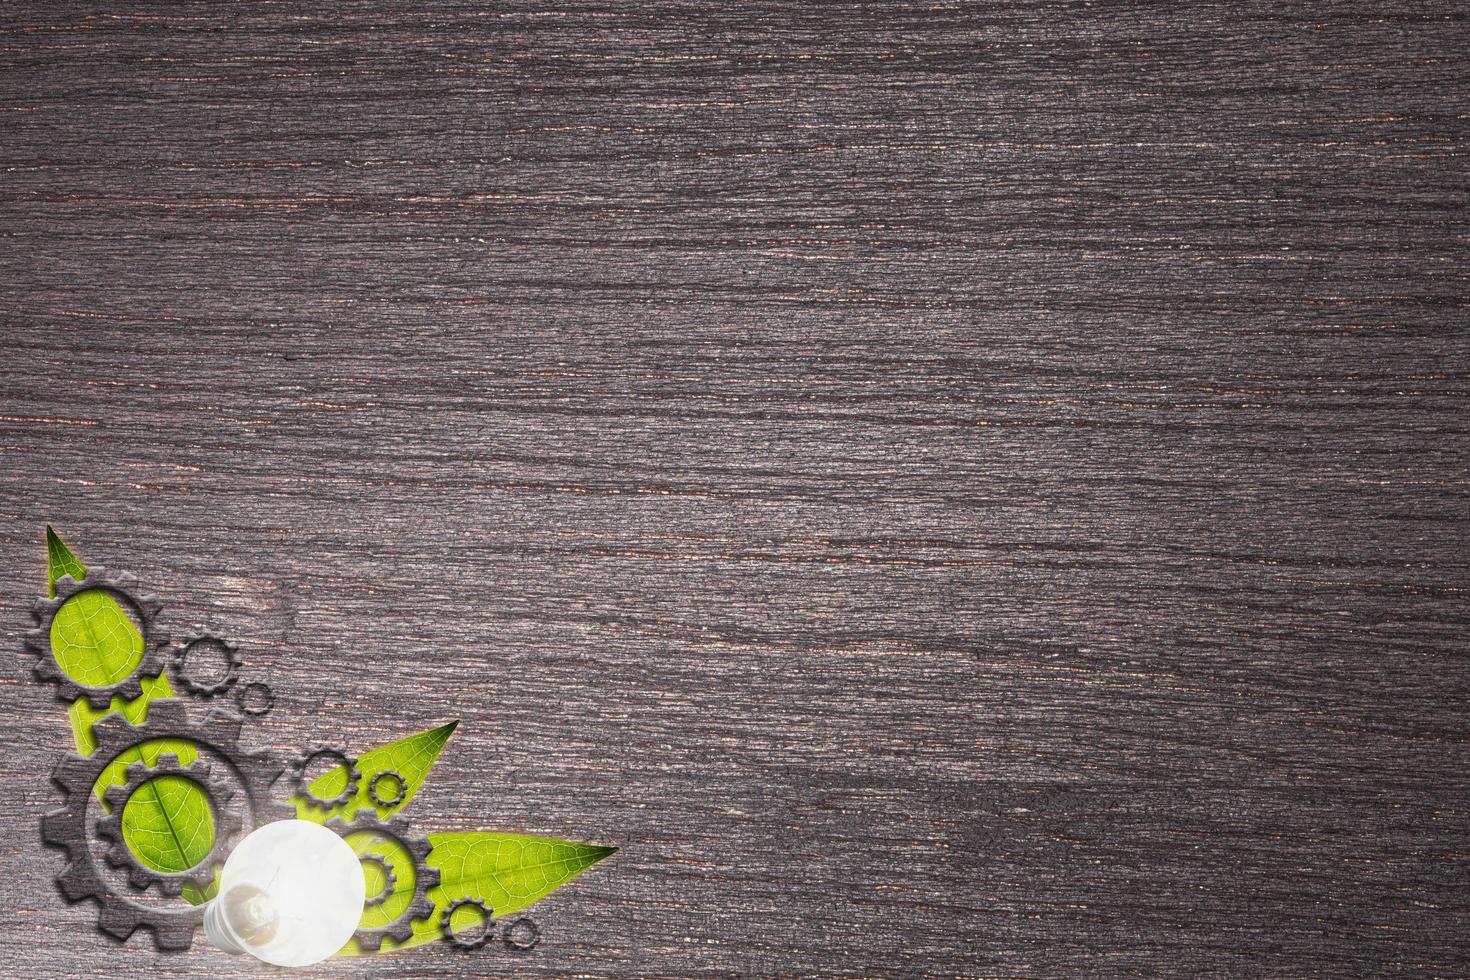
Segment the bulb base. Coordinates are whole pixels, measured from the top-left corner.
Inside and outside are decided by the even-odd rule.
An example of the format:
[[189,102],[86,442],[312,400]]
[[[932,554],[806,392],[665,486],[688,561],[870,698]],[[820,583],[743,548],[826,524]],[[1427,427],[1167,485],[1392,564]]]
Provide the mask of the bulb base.
[[217,898],[208,903],[205,910],[203,925],[206,936],[213,945],[227,953],[238,955],[245,952],[245,947],[229,927],[224,915],[222,902]]

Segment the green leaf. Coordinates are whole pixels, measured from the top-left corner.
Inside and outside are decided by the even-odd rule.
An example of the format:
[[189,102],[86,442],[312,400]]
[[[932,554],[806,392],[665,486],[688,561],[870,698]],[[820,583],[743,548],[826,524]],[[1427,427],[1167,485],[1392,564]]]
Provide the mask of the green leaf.
[[[51,634],[53,655],[67,675],[94,686],[109,684],[128,676],[142,657],[143,638],[130,618],[111,594],[98,590],[78,594],[57,612]],[[139,859],[161,871],[181,871],[198,864],[200,841],[206,850],[213,840],[213,820],[206,798],[191,782],[186,787],[151,784],[140,789],[123,817],[123,836]],[[107,709],[95,710],[84,697],[69,705],[68,712],[76,749],[88,756],[97,748],[92,725],[114,710],[136,726],[146,718],[151,701],[174,696],[166,675],[141,679],[142,694],[131,702],[115,697]],[[152,741],[124,752],[105,769],[94,789],[100,799],[110,786],[125,783],[127,766],[140,761],[153,766],[161,753],[173,753],[187,766],[197,758],[196,748],[186,740],[168,739]],[[83,581],[88,568],[49,525],[46,532],[48,595],[55,595],[55,581],[65,574]],[[183,896],[195,905],[205,900],[206,893],[189,884]]]
[[46,529],[46,540],[48,555],[48,596],[55,597],[55,581],[66,574],[79,581],[85,577],[86,566],[77,558],[60,538],[49,524]]
[[[522,910],[568,882],[593,865],[617,852],[617,848],[546,838],[490,832],[455,832],[428,835],[433,848],[426,863],[440,870],[441,883],[427,893],[435,903],[435,912],[428,919],[413,923],[413,936],[395,947],[388,941],[383,944],[384,951],[422,945],[442,939],[441,916],[450,904],[462,898],[478,899],[488,905],[497,919]],[[348,842],[360,853],[376,851],[383,854],[385,843],[364,835],[353,835]],[[406,881],[398,863],[399,891],[406,904],[411,883]],[[354,941],[337,955],[362,955]],[[392,917],[392,907],[386,905],[381,909]],[[399,861],[398,855],[389,854],[390,860]]]
[[[215,842],[216,831],[209,811],[207,794],[194,782],[183,777],[170,775],[150,779],[135,791],[125,806],[122,825],[123,838],[130,849],[146,867],[165,872],[194,867],[208,856]],[[203,805],[205,821],[190,820],[190,812]],[[188,836],[180,836],[180,827],[188,827]]]
[[[373,806],[380,818],[385,818],[403,809],[413,798],[427,777],[444,746],[457,727],[457,720],[435,728],[426,730],[368,751],[359,757],[358,766],[361,776],[356,792],[344,805],[328,811],[310,808],[299,798],[295,801],[298,817],[320,823],[338,815],[350,820],[351,816],[364,806]],[[377,774],[390,771],[398,773],[404,780],[402,799],[392,806],[378,807],[370,800],[369,789],[372,780]],[[341,767],[337,767],[316,778],[309,786],[313,793],[324,800],[334,797],[346,786],[347,773]],[[385,779],[379,787],[382,798],[393,799],[397,794],[393,779]]]
[[[122,825],[124,840],[143,863],[160,871],[175,872],[191,868],[207,854],[214,841],[215,828],[206,795],[193,784],[164,790],[156,780],[142,786],[134,795],[124,811]],[[175,754],[186,767],[198,758],[198,750],[192,743],[177,739],[154,739],[142,743],[123,752],[106,767],[96,783],[95,793],[102,798],[110,786],[126,784],[128,767],[138,761],[153,767],[161,754]],[[134,725],[147,716],[146,689],[144,696],[125,706],[124,715]],[[201,890],[190,883],[184,887],[183,897],[192,904],[200,904],[211,896],[213,889]],[[141,850],[136,844],[141,841],[148,842]],[[110,810],[104,800],[103,809]]]
[[[111,594],[100,589],[79,593],[65,603],[53,618],[50,632],[51,652],[63,672],[73,680],[91,687],[107,686],[123,680],[135,670],[144,653],[144,639],[131,618]],[[65,574],[84,582],[86,567],[49,525],[47,531],[48,571],[48,595],[55,596],[55,581]]]

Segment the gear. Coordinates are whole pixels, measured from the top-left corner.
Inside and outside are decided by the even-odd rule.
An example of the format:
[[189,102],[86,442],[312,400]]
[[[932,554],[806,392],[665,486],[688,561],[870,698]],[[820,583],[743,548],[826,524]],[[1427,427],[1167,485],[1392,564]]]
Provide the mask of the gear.
[[[541,936],[541,929],[535,921],[528,917],[522,917],[513,921],[506,929],[504,935],[504,942],[507,947],[519,951],[528,950],[536,946]],[[516,937],[516,931],[523,925],[529,932],[529,937],[523,940]]]
[[396,817],[381,821],[370,808],[357,811],[351,825],[340,816],[331,818],[324,824],[344,838],[361,833],[370,833],[393,840],[413,857],[413,897],[403,912],[386,926],[359,928],[354,937],[365,952],[376,952],[384,938],[389,938],[400,944],[411,938],[413,922],[426,919],[434,913],[434,903],[427,896],[427,892],[441,882],[439,870],[425,864],[432,847],[426,838],[413,835],[406,821]]
[[[174,678],[188,693],[206,698],[210,698],[227,693],[238,681],[242,664],[238,651],[238,644],[211,632],[203,631],[185,636],[181,645],[174,649],[172,656]],[[217,646],[225,653],[226,669],[223,677],[214,683],[205,684],[194,681],[185,671],[185,665],[188,654],[197,645],[203,643]]]
[[378,865],[385,880],[382,890],[375,895],[368,897],[365,901],[365,907],[371,908],[382,904],[396,892],[396,876],[392,869],[391,863],[382,855],[370,852],[360,855],[360,861],[364,863],[370,862]]
[[[336,748],[325,746],[314,746],[302,750],[291,767],[289,776],[294,796],[298,797],[309,807],[326,811],[332,810],[350,801],[356,794],[361,778],[356,758]],[[307,768],[313,760],[323,756],[338,760],[340,765],[347,770],[347,780],[343,789],[337,796],[330,798],[320,797],[311,792],[306,779]]]
[[[156,883],[165,895],[179,895],[186,884],[191,883],[202,889],[212,884],[214,869],[224,863],[232,839],[243,828],[239,815],[224,807],[235,794],[229,781],[213,776],[210,764],[199,759],[186,768],[175,754],[161,754],[152,768],[142,761],[127,766],[127,784],[110,786],[103,797],[111,808],[110,814],[96,823],[96,836],[114,841],[105,858],[113,867],[126,867],[133,888],[144,890]],[[161,872],[142,863],[129,848],[123,833],[123,813],[128,802],[141,787],[153,779],[166,776],[176,776],[190,780],[202,789],[208,798],[214,826],[214,841],[209,853],[194,867],[178,872]]]
[[[241,712],[247,716],[256,717],[262,716],[270,712],[274,705],[274,694],[269,685],[263,682],[256,681],[245,684],[237,690],[235,700]],[[252,693],[259,694],[264,700],[257,706],[252,707],[251,698]]]
[[153,739],[172,738],[188,741],[224,759],[243,787],[249,804],[251,828],[295,816],[291,806],[272,800],[269,791],[284,769],[269,752],[243,752],[238,743],[243,718],[217,709],[200,722],[190,722],[184,702],[168,699],[151,702],[147,719],[136,727],[114,712],[104,717],[92,727],[97,749],[89,757],[68,752],[52,776],[67,798],[61,808],[47,813],[40,822],[43,841],[68,852],[68,865],[56,880],[59,890],[70,904],[90,898],[97,900],[99,929],[124,942],[140,927],[151,929],[158,950],[183,950],[191,947],[194,929],[202,923],[204,907],[175,904],[145,904],[112,888],[91,851],[87,822],[88,805],[99,776],[123,753]]
[[[368,794],[371,802],[376,806],[382,808],[390,808],[402,803],[407,794],[408,784],[400,772],[393,770],[383,770],[374,775],[369,783]],[[386,777],[391,777],[398,781],[399,787],[396,796],[390,800],[385,799],[379,795],[378,783]]]
[[[494,937],[494,922],[490,908],[482,900],[470,898],[461,898],[451,903],[442,914],[440,926],[444,938],[450,945],[463,950],[475,950],[484,946]],[[477,935],[466,937],[455,932],[452,926],[452,918],[457,909],[470,907],[479,909],[483,917],[483,930]]]
[[[25,634],[25,646],[39,658],[32,671],[36,679],[55,684],[58,700],[69,703],[85,697],[95,709],[106,709],[116,695],[130,701],[141,696],[141,677],[156,676],[163,672],[161,641],[152,636],[154,620],[163,606],[154,596],[135,594],[132,589],[133,577],[127,573],[113,573],[100,566],[91,568],[80,582],[68,574],[55,580],[55,597],[37,599],[32,611],[39,625]],[[137,614],[143,641],[143,656],[128,677],[111,685],[91,686],[78,683],[63,672],[51,652],[50,634],[55,617],[66,602],[82,592],[101,589],[120,599]]]

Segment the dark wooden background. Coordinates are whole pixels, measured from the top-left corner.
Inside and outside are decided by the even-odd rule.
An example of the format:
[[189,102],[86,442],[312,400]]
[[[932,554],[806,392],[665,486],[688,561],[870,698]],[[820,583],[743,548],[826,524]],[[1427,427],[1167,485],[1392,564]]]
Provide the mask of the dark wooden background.
[[110,943],[52,887],[62,856],[40,846],[37,819],[58,800],[46,777],[67,737],[62,708],[30,681],[19,641],[43,575],[42,526],[53,521],[87,561],[131,568],[170,601],[170,628],[209,622],[234,634],[280,701],[254,740],[286,749],[333,731],[366,746],[453,716],[464,722],[412,812],[426,829],[494,828],[622,845],[623,852],[533,909],[546,937],[533,954],[457,956],[441,947],[320,969],[321,977],[836,975],[1348,977],[1470,976],[1470,753],[1466,744],[1470,334],[1467,330],[1467,9],[1456,3],[492,3],[9,3],[0,9],[0,608],[15,655],[0,684],[6,734],[0,807],[0,971],[10,977],[253,976],[267,969],[200,948],[182,957]]

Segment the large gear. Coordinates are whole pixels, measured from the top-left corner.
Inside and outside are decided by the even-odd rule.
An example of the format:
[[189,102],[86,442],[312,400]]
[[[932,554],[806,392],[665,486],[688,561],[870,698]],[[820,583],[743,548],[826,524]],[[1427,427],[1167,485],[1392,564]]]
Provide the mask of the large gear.
[[[356,794],[362,776],[356,758],[337,748],[319,745],[305,748],[298,755],[289,772],[289,777],[293,793],[308,807],[325,811],[330,811],[349,802]],[[324,757],[335,760],[346,770],[347,776],[346,784],[341,792],[332,798],[320,797],[311,791],[305,774],[312,760]]]
[[345,838],[358,833],[370,833],[393,840],[413,857],[413,898],[399,916],[385,926],[359,928],[354,937],[365,952],[376,952],[384,938],[389,938],[400,944],[411,938],[413,922],[427,919],[433,914],[435,906],[426,893],[441,882],[439,870],[425,864],[432,847],[426,838],[415,836],[406,821],[397,817],[381,820],[371,808],[365,808],[357,812],[350,824],[339,816],[326,821],[326,826]]
[[53,773],[53,779],[66,795],[65,805],[44,815],[40,828],[44,842],[68,852],[68,865],[56,880],[63,897],[71,904],[92,898],[99,904],[98,928],[124,942],[140,927],[151,929],[159,950],[182,950],[190,948],[195,928],[203,922],[204,906],[189,906],[181,903],[147,904],[111,888],[91,850],[87,824],[88,805],[99,777],[122,753],[154,738],[173,738],[188,741],[225,759],[243,787],[249,804],[251,828],[295,815],[290,806],[272,799],[269,791],[284,769],[269,752],[244,753],[238,743],[243,718],[217,709],[200,722],[190,722],[184,702],[168,699],[150,703],[148,718],[137,727],[116,714],[109,714],[92,727],[97,747],[90,757],[68,753]]
[[[163,606],[154,596],[135,594],[132,588],[133,577],[127,573],[114,573],[100,566],[90,569],[81,581],[67,574],[55,580],[55,597],[37,599],[32,610],[38,626],[25,634],[25,646],[39,657],[33,671],[35,679],[55,684],[58,700],[69,703],[85,697],[95,709],[106,709],[116,696],[132,701],[141,695],[141,678],[157,676],[164,671],[161,640],[153,636],[153,622]],[[51,628],[57,614],[67,601],[81,593],[98,589],[109,592],[137,614],[143,641],[142,657],[129,676],[114,684],[94,687],[78,683],[63,672],[51,652]]]
[[[172,654],[173,677],[188,693],[205,698],[210,698],[227,693],[239,680],[242,662],[238,652],[238,644],[212,632],[200,631],[186,636]],[[219,680],[209,683],[197,682],[186,673],[185,668],[189,652],[198,644],[211,644],[219,647],[224,653],[226,664],[225,673]]]
[[[112,810],[108,816],[97,821],[96,835],[114,842],[105,855],[109,864],[126,869],[133,888],[144,890],[155,883],[164,895],[179,896],[186,884],[192,883],[202,889],[211,885],[215,868],[223,864],[233,838],[243,829],[240,816],[225,806],[235,794],[230,781],[213,775],[209,764],[201,759],[186,767],[181,765],[178,755],[166,753],[160,755],[152,768],[140,760],[127,767],[127,784],[110,786],[103,797]],[[134,793],[152,779],[175,775],[194,782],[208,798],[213,821],[214,839],[208,854],[193,867],[179,872],[161,872],[142,863],[127,844],[123,832],[123,812]]]

